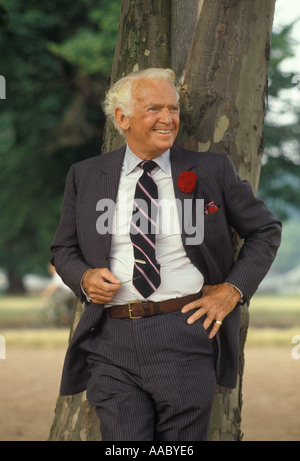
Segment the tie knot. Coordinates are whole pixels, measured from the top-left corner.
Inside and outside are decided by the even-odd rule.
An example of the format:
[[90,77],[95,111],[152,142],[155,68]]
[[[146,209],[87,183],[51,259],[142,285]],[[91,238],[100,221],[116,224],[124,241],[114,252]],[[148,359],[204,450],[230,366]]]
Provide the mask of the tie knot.
[[144,161],[139,164],[141,168],[145,171],[150,172],[157,166],[157,163],[151,160],[152,161]]

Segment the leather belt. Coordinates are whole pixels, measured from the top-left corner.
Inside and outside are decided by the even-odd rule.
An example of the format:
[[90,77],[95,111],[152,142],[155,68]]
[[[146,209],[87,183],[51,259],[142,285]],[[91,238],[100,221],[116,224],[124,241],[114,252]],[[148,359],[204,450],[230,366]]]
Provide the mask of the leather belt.
[[106,318],[113,318],[117,319],[126,318],[136,319],[140,318],[159,314],[163,313],[167,313],[181,309],[185,305],[201,297],[201,291],[195,294],[189,295],[179,298],[175,298],[164,301],[159,302],[145,301],[138,301],[130,302],[124,305],[117,305],[105,308],[103,313]]

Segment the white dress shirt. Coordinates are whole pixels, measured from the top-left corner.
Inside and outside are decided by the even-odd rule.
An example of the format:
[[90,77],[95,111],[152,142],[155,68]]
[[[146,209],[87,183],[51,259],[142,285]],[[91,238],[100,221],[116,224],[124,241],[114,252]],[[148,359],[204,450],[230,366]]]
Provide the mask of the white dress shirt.
[[[153,160],[159,165],[150,172],[158,187],[159,209],[159,231],[156,235],[156,256],[161,268],[161,284],[155,292],[148,298],[152,301],[161,301],[200,292],[203,284],[203,276],[188,258],[182,243],[181,234],[176,205],[172,178],[171,174],[170,153],[169,150]],[[144,171],[137,165],[142,161],[130,149],[127,144],[124,160],[122,167],[114,217],[113,233],[111,242],[110,259],[110,270],[120,281],[125,282],[116,293],[111,303],[105,306],[125,304],[131,301],[144,299],[132,284],[134,257],[133,248],[129,233],[129,226],[132,215],[132,206],[137,181]]]

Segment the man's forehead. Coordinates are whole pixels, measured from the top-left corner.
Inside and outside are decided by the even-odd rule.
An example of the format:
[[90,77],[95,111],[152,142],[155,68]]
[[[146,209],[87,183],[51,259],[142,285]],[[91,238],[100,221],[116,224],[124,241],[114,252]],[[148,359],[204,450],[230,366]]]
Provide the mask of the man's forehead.
[[174,98],[176,99],[175,91],[171,84],[166,80],[154,78],[152,79],[148,78],[146,79],[141,79],[134,82],[132,90],[133,91],[133,95],[137,101],[141,101],[146,99],[154,103],[158,103],[157,98],[161,98],[166,96],[166,88],[170,87],[170,93],[174,94]]

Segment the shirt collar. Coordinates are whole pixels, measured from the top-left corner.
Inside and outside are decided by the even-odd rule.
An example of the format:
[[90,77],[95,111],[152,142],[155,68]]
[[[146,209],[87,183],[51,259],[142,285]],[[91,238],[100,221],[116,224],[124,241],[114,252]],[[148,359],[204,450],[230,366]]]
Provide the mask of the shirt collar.
[[[141,161],[141,158],[137,157],[131,150],[127,143],[126,148],[124,160],[124,169],[125,175],[127,175],[131,173],[138,165]],[[171,175],[170,154],[170,149],[169,149],[153,160],[158,164],[158,165],[167,175]]]

